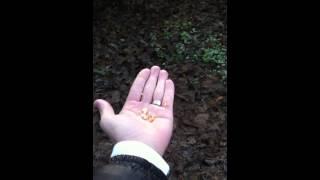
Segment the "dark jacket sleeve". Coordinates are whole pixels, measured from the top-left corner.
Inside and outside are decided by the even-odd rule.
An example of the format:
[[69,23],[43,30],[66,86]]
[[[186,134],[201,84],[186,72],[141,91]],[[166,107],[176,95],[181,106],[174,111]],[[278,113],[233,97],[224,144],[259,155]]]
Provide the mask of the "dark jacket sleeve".
[[120,155],[114,157],[110,159],[110,161],[108,165],[104,166],[95,172],[94,171],[93,180],[167,180],[167,176],[159,169],[144,159],[138,157],[125,155]]

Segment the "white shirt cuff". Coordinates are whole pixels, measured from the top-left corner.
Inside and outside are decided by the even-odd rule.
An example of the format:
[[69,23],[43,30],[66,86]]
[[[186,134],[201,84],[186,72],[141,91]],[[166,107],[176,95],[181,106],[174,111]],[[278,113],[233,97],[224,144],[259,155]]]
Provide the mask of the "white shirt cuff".
[[136,141],[120,141],[122,142],[118,142],[113,148],[113,152],[112,150],[111,157],[113,157],[119,155],[127,155],[136,156],[142,158],[146,160],[155,166],[159,169],[166,175],[168,175],[170,169],[169,166],[161,156],[153,149],[149,146],[143,143]]

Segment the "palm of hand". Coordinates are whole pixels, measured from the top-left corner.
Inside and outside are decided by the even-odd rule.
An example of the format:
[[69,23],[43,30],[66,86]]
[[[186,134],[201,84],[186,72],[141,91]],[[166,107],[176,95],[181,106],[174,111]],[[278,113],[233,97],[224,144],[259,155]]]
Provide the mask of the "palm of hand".
[[[160,70],[160,67],[155,66],[150,69],[152,70],[146,69],[142,70],[137,76],[131,88],[128,96],[123,108],[119,114],[114,114],[112,107],[105,101],[101,100],[96,100],[95,105],[99,108],[101,115],[101,119],[100,124],[103,130],[108,133],[109,136],[117,141],[130,140],[134,140],[142,142],[150,146],[162,155],[164,152],[170,140],[172,134],[173,114],[174,85],[172,81],[167,79],[168,75],[166,71]],[[140,116],[143,109],[147,109],[148,113],[156,118],[151,122],[147,121]],[[152,99],[161,101],[162,105],[158,106],[158,105],[151,104]]]

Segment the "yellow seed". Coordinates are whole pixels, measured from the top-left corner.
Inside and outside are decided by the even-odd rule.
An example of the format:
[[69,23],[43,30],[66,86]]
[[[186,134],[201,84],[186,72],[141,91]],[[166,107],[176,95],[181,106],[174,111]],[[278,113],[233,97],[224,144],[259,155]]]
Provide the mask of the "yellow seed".
[[145,114],[142,114],[141,117],[145,120],[149,117]]
[[155,116],[150,115],[148,118],[149,123],[150,122],[153,122],[155,120]]
[[148,109],[147,111],[147,108],[143,108],[142,111],[143,113],[147,113]]

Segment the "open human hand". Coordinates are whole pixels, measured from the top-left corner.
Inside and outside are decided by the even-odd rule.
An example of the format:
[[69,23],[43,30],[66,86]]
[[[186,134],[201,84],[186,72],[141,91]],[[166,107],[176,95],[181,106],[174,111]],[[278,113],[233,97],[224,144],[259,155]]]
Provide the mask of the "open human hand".
[[154,66],[150,69],[146,68],[139,72],[131,87],[125,103],[120,113],[116,115],[111,105],[106,101],[99,99],[94,102],[94,104],[99,110],[101,118],[100,125],[103,130],[113,139],[118,142],[120,141],[129,140],[139,141],[148,145],[151,147],[161,155],[163,155],[170,141],[173,127],[173,107],[175,90],[173,81],[169,79],[167,71],[161,70],[158,66]]

